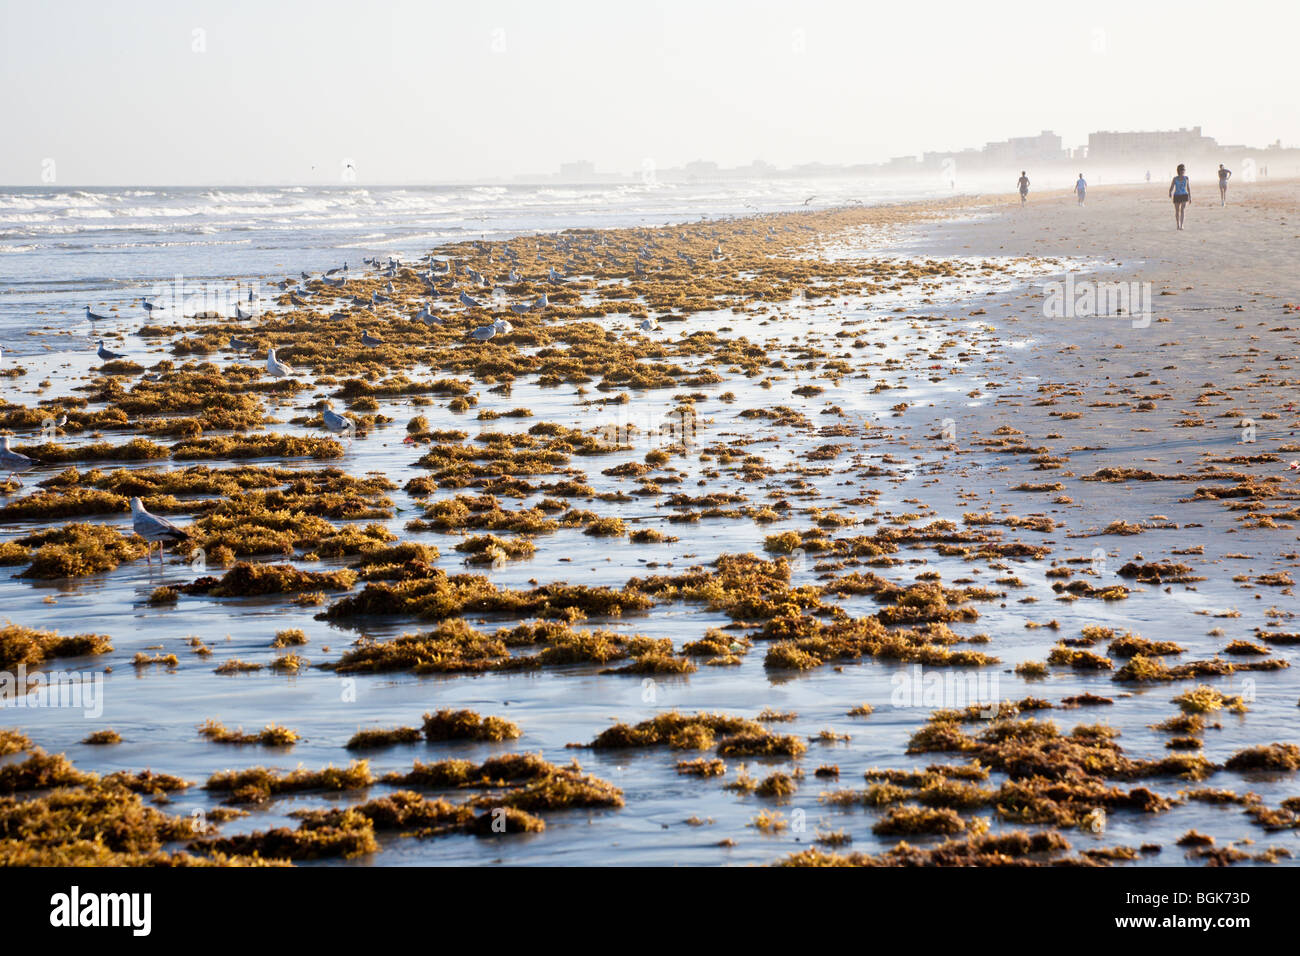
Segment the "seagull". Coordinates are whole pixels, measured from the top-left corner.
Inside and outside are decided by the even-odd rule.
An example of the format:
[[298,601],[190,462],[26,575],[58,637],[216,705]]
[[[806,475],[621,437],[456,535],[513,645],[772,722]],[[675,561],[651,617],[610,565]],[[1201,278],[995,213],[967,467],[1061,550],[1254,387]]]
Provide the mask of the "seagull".
[[235,308],[235,312],[237,320],[248,320],[253,318],[253,313],[249,312],[244,312],[237,302]]
[[486,341],[494,337],[497,328],[493,325],[485,325],[473,329],[470,334],[475,339],[479,341]]
[[287,377],[294,374],[294,369],[276,358],[275,348],[269,348],[266,366],[267,370],[272,376],[279,377]]
[[415,316],[414,321],[421,321],[428,325],[432,325],[441,324],[441,320],[436,315],[429,304],[425,304],[422,308],[420,312]]
[[255,347],[253,343],[239,339],[233,336],[229,339],[229,348],[237,350],[250,350]]
[[85,309],[87,319],[92,320],[107,320],[108,317],[92,312],[90,307],[88,304]]
[[360,340],[363,345],[371,347],[383,344],[383,340],[379,338],[371,336],[364,329],[363,331]]
[[148,545],[147,554],[147,561],[151,561],[152,544],[157,541],[160,546],[160,565],[162,561],[163,551],[167,543],[177,543],[191,539],[189,533],[167,520],[150,514],[144,507],[139,497],[133,497],[130,502],[132,514],[132,525],[134,532],[146,540]]
[[459,301],[464,305],[472,308],[479,307],[480,303],[462,291],[459,295]]
[[645,318],[639,325],[639,329],[642,331],[656,331],[659,327],[657,321],[653,318]]
[[104,339],[98,340],[97,356],[105,361],[124,358],[125,354],[111,351],[106,348],[104,344]]
[[141,303],[143,308],[151,315],[154,310],[163,310],[163,307],[149,301],[142,299]]
[[372,294],[370,301],[371,304],[377,304],[392,301],[390,297],[381,294],[375,291]]
[[10,449],[10,436],[4,435],[0,437],[0,467],[10,473],[9,477],[17,482],[21,488],[22,480],[14,478],[17,473],[29,470],[39,464],[36,460]]
[[513,327],[509,321],[505,319],[498,319],[493,324],[493,328],[496,334],[500,334],[502,335],[511,333],[513,331]]
[[354,427],[352,421],[328,408],[322,409],[322,419],[324,427],[329,431],[337,433],[343,433],[351,431]]

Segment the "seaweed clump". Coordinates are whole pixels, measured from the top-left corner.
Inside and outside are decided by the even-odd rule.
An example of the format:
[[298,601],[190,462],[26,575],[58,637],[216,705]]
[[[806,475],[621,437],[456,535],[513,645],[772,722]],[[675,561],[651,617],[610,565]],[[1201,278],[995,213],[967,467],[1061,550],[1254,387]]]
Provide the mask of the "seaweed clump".
[[289,747],[298,741],[299,735],[291,729],[274,724],[270,724],[257,733],[244,733],[242,728],[231,731],[215,720],[209,720],[199,727],[200,735],[216,743],[239,745],[258,745],[272,747]]
[[303,571],[289,564],[264,565],[240,562],[218,579],[206,575],[181,588],[186,594],[216,597],[233,597],[329,590],[349,590],[356,581],[355,573],[346,569],[324,572]]
[[338,768],[331,765],[316,772],[299,768],[287,774],[280,774],[267,768],[259,767],[238,771],[225,771],[212,775],[204,786],[206,790],[227,794],[227,803],[262,803],[282,794],[317,790],[338,792],[366,789],[375,782],[366,760],[353,761],[347,768]]
[[433,742],[452,740],[502,741],[521,737],[520,728],[512,722],[496,716],[483,717],[470,710],[441,709],[435,713],[424,715],[423,732],[426,740]]
[[80,523],[70,523],[58,528],[44,530],[19,538],[17,542],[21,546],[35,549],[30,566],[18,576],[24,578],[49,579],[82,577],[114,570],[123,562],[145,556],[145,543],[135,536],[126,537],[107,525]]
[[841,854],[813,848],[795,853],[776,864],[782,866],[1024,866],[1047,865],[1057,861],[1057,855],[1070,848],[1069,842],[1060,834],[1054,831],[1035,833],[1014,831],[995,835],[983,834],[970,835],[963,839],[946,841],[935,846],[922,848],[903,842],[887,852],[875,855],[855,853]]
[[70,636],[62,636],[52,631],[44,631],[6,622],[5,627],[0,627],[0,670],[14,670],[20,665],[32,667],[51,659],[103,654],[114,650],[107,635],[85,634]]

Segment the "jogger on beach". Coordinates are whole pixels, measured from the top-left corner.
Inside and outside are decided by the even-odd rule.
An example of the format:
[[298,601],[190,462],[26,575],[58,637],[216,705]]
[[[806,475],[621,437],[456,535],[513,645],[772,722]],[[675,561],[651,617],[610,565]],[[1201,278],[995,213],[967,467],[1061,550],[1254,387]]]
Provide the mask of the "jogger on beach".
[[1029,189],[1029,179],[1023,169],[1021,175],[1017,182],[1022,206],[1024,206],[1026,202]]
[[1176,222],[1176,228],[1181,231],[1184,227],[1184,217],[1186,206],[1191,202],[1190,183],[1189,177],[1185,173],[1185,165],[1180,163],[1177,167],[1177,173],[1170,182],[1169,193],[1174,203]]
[[1223,164],[1219,164],[1218,173],[1219,186],[1221,197],[1221,206],[1226,205],[1226,193],[1228,181],[1232,174],[1231,171],[1226,169]]
[[1075,189],[1077,196],[1078,205],[1082,206],[1084,204],[1087,190],[1087,184],[1081,172],[1075,185]]

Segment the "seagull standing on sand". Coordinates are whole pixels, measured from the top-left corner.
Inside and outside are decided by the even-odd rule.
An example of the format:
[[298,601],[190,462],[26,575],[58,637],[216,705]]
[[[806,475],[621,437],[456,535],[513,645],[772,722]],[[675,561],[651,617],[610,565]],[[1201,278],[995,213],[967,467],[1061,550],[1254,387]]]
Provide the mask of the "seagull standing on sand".
[[479,307],[480,303],[462,291],[459,295],[459,300],[461,304],[471,308]]
[[363,329],[360,340],[363,345],[368,347],[372,347],[383,344],[383,340],[369,335],[370,334]]
[[0,436],[0,467],[9,472],[9,477],[17,481],[18,485],[22,486],[21,480],[14,477],[19,473],[29,470],[39,464],[36,460],[10,449],[10,436]]
[[288,365],[278,360],[274,348],[269,348],[266,366],[268,373],[275,377],[287,377],[294,374],[294,369]]
[[107,320],[108,317],[92,312],[90,307],[88,304],[85,309],[87,319],[94,321],[95,320]]
[[106,361],[124,358],[124,353],[119,353],[109,350],[105,347],[104,340],[100,339],[98,342],[98,346],[96,354],[101,359]]
[[494,333],[502,335],[512,333],[513,327],[509,321],[505,319],[498,319],[493,324]]
[[470,334],[473,338],[479,341],[486,341],[494,337],[496,333],[495,326],[488,325],[478,327],[472,330]]
[[132,514],[132,526],[135,533],[146,540],[148,546],[146,555],[147,561],[151,562],[152,545],[156,542],[160,544],[160,565],[161,565],[166,544],[183,542],[190,539],[190,534],[168,520],[150,514],[144,507],[140,497],[133,497],[130,502]]

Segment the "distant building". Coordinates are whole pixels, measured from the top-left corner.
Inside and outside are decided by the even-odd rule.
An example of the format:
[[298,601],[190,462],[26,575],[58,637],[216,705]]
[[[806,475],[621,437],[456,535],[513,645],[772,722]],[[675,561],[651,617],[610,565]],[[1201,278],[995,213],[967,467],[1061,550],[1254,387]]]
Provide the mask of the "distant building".
[[1058,162],[1069,158],[1069,153],[1064,147],[1060,136],[1050,131],[1044,131],[1036,136],[1014,137],[1004,141],[987,143],[982,152],[985,164],[1005,164],[1009,165]]
[[883,167],[890,172],[902,172],[913,171],[919,168],[921,163],[917,156],[911,155],[891,158]]
[[578,161],[560,164],[558,178],[563,180],[577,182],[593,182],[597,177],[595,164],[589,161],[581,160]]
[[718,178],[719,170],[718,163],[711,161],[696,160],[685,164],[682,168],[683,173],[687,178],[710,179]]
[[1111,163],[1133,161],[1156,157],[1188,156],[1215,153],[1219,148],[1214,138],[1203,135],[1200,126],[1175,130],[1123,132],[1105,131],[1090,133],[1088,143],[1088,159],[1093,162]]

